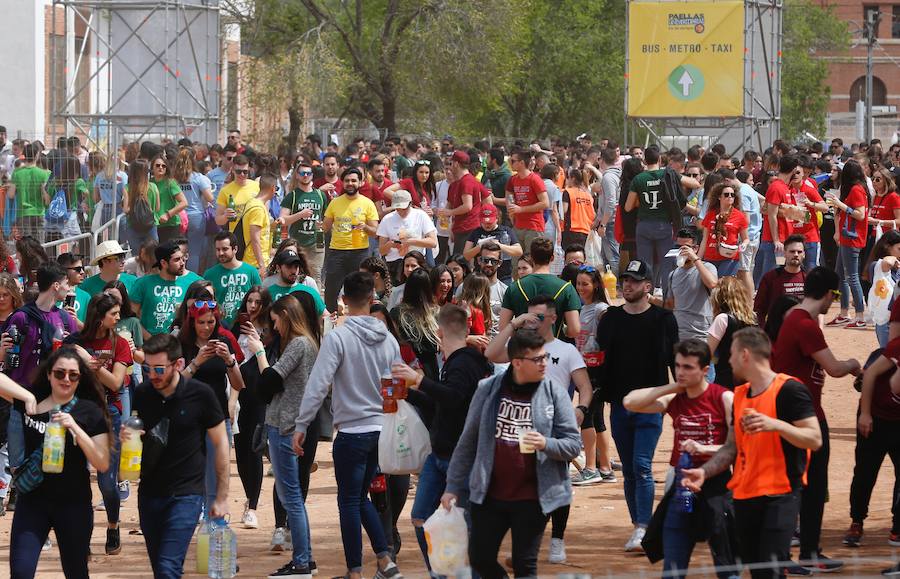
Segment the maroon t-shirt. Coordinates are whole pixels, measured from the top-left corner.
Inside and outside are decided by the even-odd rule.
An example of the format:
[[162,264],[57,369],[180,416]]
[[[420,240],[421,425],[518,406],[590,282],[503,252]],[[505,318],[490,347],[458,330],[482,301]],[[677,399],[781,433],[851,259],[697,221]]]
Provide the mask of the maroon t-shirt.
[[771,366],[774,371],[792,376],[806,385],[811,394],[817,417],[821,420],[825,420],[825,416],[821,403],[822,392],[825,380],[825,371],[811,355],[828,347],[822,331],[817,321],[805,309],[795,308],[786,315],[773,348]]
[[892,392],[890,386],[890,380],[900,363],[900,338],[896,338],[887,344],[881,354],[894,362],[895,367],[877,377],[875,381],[871,406],[872,416],[889,421],[900,421],[900,397]]
[[759,326],[763,327],[770,309],[782,295],[790,295],[802,299],[804,295],[805,272],[801,269],[798,273],[790,273],[782,265],[766,273],[761,280],[754,301],[754,311],[756,312]]
[[[667,408],[667,413],[672,418],[675,435],[670,460],[670,466],[677,466],[681,452],[681,444],[689,439],[705,445],[721,445],[725,443],[728,433],[728,418],[722,398],[727,389],[715,383],[710,383],[704,393],[696,398],[689,398],[686,393],[679,393],[670,402]],[[693,457],[693,466],[698,467],[708,460],[710,456],[698,455]]]
[[523,428],[533,428],[531,401],[534,392],[522,393],[514,393],[508,384],[503,384],[500,393],[500,401],[495,434],[495,455],[488,495],[495,500],[510,501],[538,500],[538,492],[536,466],[536,453],[522,453],[519,448],[518,431]]
[[893,305],[891,307],[891,312],[889,320],[889,323],[900,322],[900,299],[894,301]]
[[452,233],[470,232],[478,228],[480,224],[480,212],[482,200],[492,194],[468,172],[463,177],[450,184],[448,192],[448,207],[453,210],[463,205],[463,195],[470,195],[472,199],[472,208],[468,213],[454,216],[452,223]]
[[[329,199],[333,199],[339,196],[343,193],[343,185],[342,181],[339,177],[334,183],[335,188],[332,194],[329,195]],[[321,187],[330,182],[324,177],[319,179],[314,180],[313,184],[314,188],[320,189]]]

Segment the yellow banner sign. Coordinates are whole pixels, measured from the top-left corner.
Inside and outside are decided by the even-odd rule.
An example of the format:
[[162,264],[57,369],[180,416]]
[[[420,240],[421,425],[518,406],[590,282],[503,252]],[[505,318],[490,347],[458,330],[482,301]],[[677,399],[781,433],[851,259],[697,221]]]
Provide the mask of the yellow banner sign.
[[744,3],[731,1],[713,2],[673,2],[631,1],[629,5],[628,115],[634,117],[730,117],[743,115],[744,61]]

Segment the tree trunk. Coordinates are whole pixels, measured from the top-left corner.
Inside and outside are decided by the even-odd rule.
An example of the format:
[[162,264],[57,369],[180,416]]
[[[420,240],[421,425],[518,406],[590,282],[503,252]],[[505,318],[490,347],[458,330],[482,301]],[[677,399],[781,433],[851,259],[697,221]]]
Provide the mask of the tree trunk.
[[291,103],[288,108],[289,124],[289,129],[287,137],[287,144],[289,149],[292,153],[297,151],[297,143],[301,131],[303,118],[302,111],[299,105],[295,103]]
[[382,126],[377,128],[386,129],[388,135],[396,134],[396,98],[392,92],[388,92],[382,99]]

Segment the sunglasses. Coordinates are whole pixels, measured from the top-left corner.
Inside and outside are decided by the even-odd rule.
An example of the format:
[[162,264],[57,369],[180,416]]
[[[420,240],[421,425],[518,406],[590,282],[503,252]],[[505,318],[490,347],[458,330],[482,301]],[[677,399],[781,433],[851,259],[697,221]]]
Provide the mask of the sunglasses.
[[539,356],[529,357],[523,357],[517,358],[523,360],[528,360],[534,363],[539,365],[543,365],[547,363],[550,356],[549,352]]
[[297,173],[301,176],[312,176],[314,172],[310,171],[300,171]]
[[728,197],[732,198],[736,197],[736,194],[733,192],[722,192],[721,195],[721,197]]
[[158,168],[166,169],[168,165],[156,163],[158,164],[154,164],[154,168],[160,169]]
[[482,264],[493,265],[497,265],[501,263],[501,259],[491,258],[481,258],[480,260]]
[[579,272],[594,273],[598,270],[592,266],[588,265],[581,265],[578,269]]
[[58,380],[67,380],[73,383],[78,382],[80,378],[80,372],[73,370],[53,369],[52,372],[53,377]]
[[251,170],[247,169],[236,169],[235,168],[234,173],[238,175],[249,175]]
[[200,310],[204,308],[211,309],[215,309],[217,306],[217,302],[213,300],[196,300],[191,307],[195,310]]
[[158,375],[156,376],[161,376],[165,374],[167,368],[173,365],[175,362],[169,362],[171,363],[161,366],[156,366],[142,365],[141,367],[144,375],[148,376],[152,373]]
[[702,175],[699,173],[685,173],[684,175],[688,177],[694,178],[698,178]]
[[414,163],[418,166],[429,166],[430,168],[431,163],[429,160],[419,160]]
[[233,161],[235,159],[236,155],[229,155],[231,156],[226,156],[225,159],[229,161]]
[[69,270],[72,270],[80,273],[84,272],[84,266],[77,266],[73,267],[68,267],[65,269]]

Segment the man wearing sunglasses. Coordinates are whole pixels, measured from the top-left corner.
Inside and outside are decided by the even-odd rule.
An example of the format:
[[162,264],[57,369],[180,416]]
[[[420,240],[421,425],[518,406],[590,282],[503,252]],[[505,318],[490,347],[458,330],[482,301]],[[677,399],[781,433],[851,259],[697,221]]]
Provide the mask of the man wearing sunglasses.
[[[228,225],[233,232],[237,224],[248,202],[259,194],[259,183],[250,178],[250,165],[249,160],[246,156],[239,154],[234,157],[232,170],[233,180],[219,190],[216,202],[216,223],[222,226]],[[230,205],[234,206],[233,210]]]
[[223,152],[220,165],[209,172],[207,176],[214,185],[214,192],[219,192],[231,175],[234,160],[238,153],[235,147],[228,143],[223,149]]
[[97,248],[96,256],[90,264],[99,268],[99,273],[87,278],[80,284],[80,288],[90,296],[100,293],[108,283],[117,280],[121,281],[129,292],[137,278],[124,272],[124,268],[126,252],[116,240],[109,240],[100,244]]
[[493,205],[483,205],[480,212],[480,226],[471,232],[465,244],[463,254],[466,259],[471,260],[480,254],[483,245],[489,242],[493,242],[499,246],[502,252],[502,263],[499,270],[495,272],[497,277],[507,285],[511,284],[512,270],[512,258],[521,257],[523,251],[515,232],[512,227],[499,224],[499,208]]
[[[502,260],[502,251],[499,243],[489,240],[479,246],[480,253],[475,260],[476,266],[481,273],[487,277],[490,285],[490,302],[492,317],[491,327],[487,334],[493,339],[499,332],[499,323],[503,299],[508,287],[507,283],[498,279],[498,270],[501,266]],[[461,293],[461,286],[457,290],[457,298]]]
[[[212,389],[204,383],[181,376],[185,363],[180,342],[171,334],[159,334],[144,342],[145,362],[143,369],[145,381],[133,390],[133,408],[144,423],[144,454],[138,498],[140,524],[155,577],[180,577],[183,572],[184,560],[201,512],[205,494],[206,440],[208,436],[215,454],[216,494],[209,511],[212,519],[228,515],[229,473],[229,445],[223,410]],[[129,438],[129,430],[122,428],[120,436],[123,442]],[[158,442],[162,436],[166,437],[165,444]]]
[[816,267],[805,276],[803,301],[786,314],[774,345],[771,367],[773,371],[792,376],[804,383],[810,392],[822,435],[822,446],[810,455],[807,471],[807,484],[802,490],[800,514],[800,565],[809,570],[829,572],[838,570],[843,566],[842,562],[829,559],[822,554],[820,546],[821,525],[828,494],[829,428],[821,402],[826,373],[836,378],[850,374],[857,375],[862,371],[857,359],[838,360],[828,346],[819,323],[819,316],[827,313],[838,294],[839,279],[837,273],[824,267]]
[[317,235],[324,217],[324,212],[328,202],[328,196],[322,191],[313,186],[313,172],[311,164],[302,160],[296,167],[292,191],[286,194],[282,200],[279,221],[284,225],[289,226],[289,236],[298,242],[299,246],[304,249],[309,263],[313,270],[310,275],[321,285],[321,272],[324,259],[324,248],[319,249],[316,245]]
[[[65,309],[78,320],[79,329],[83,325],[87,311],[87,306],[93,294],[86,293],[79,285],[83,283],[84,277],[84,270],[81,257],[68,252],[60,254],[57,258],[57,261],[66,271],[70,288],[70,292],[59,306]],[[74,296],[74,302],[68,303],[70,296]]]

